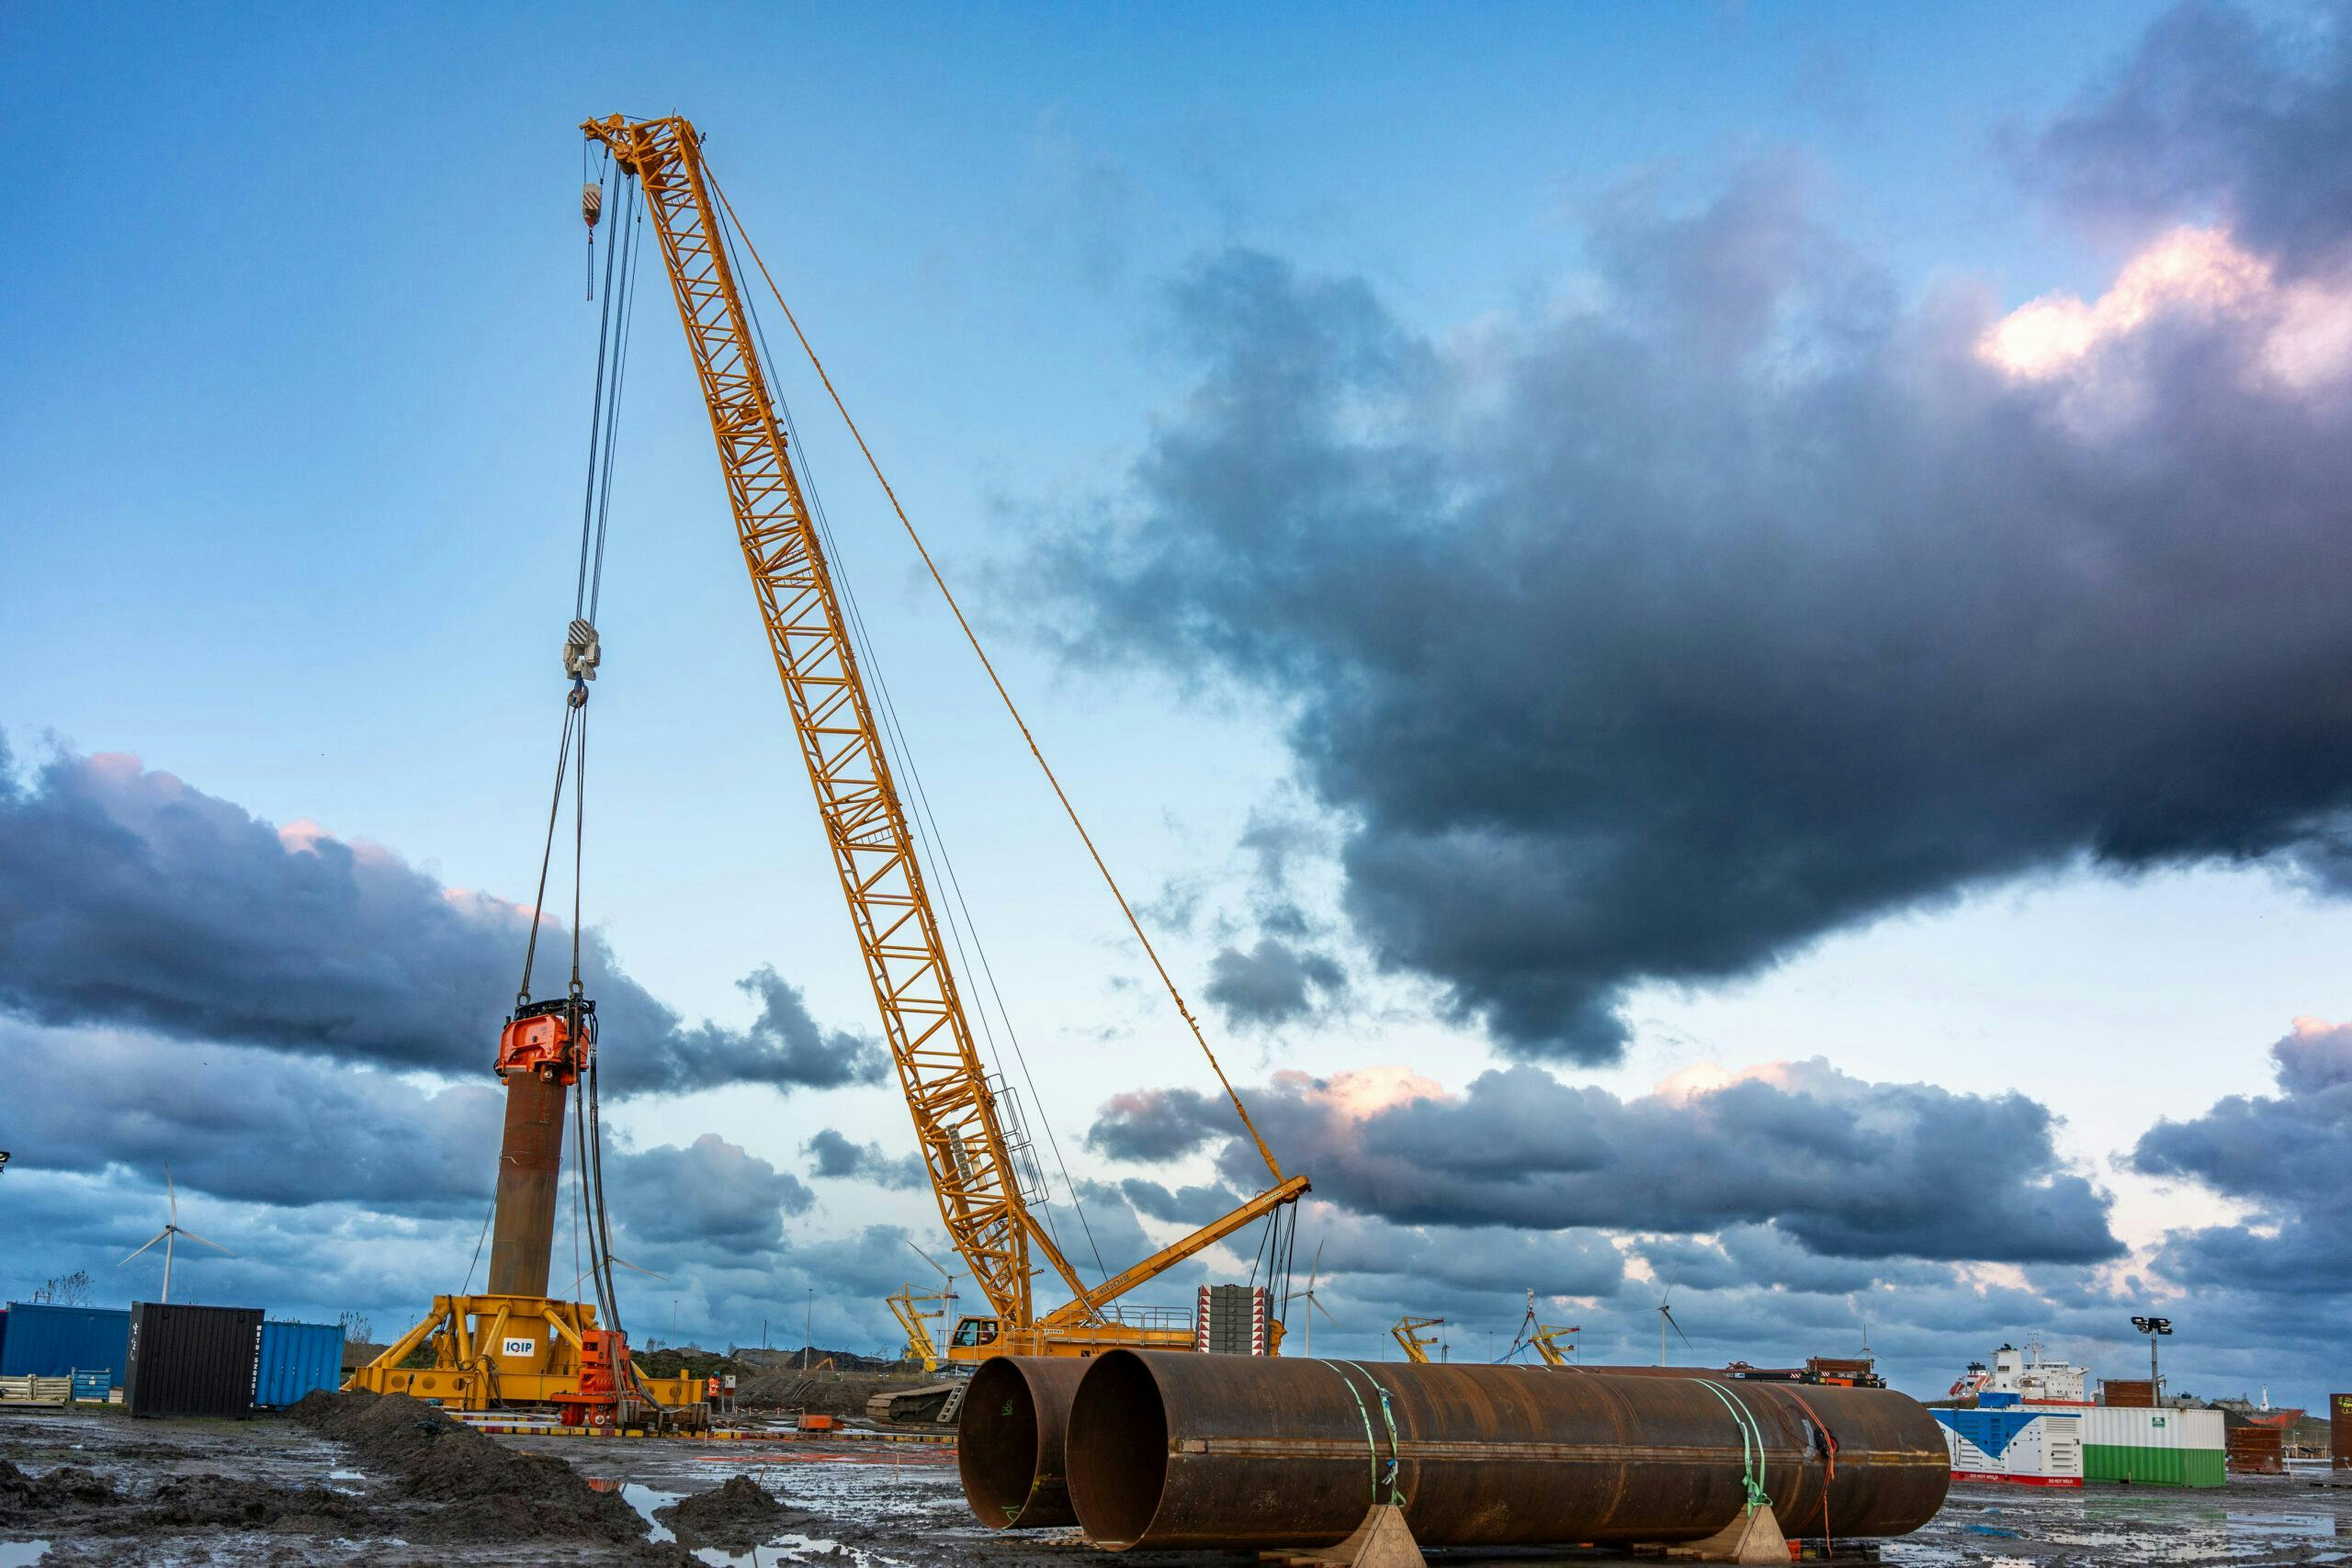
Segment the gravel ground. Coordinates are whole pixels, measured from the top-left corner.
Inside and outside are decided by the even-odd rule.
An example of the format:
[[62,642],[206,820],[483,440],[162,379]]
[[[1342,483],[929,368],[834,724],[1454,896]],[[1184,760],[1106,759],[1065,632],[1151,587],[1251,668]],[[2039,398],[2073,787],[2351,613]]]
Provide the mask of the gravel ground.
[[[22,1474],[12,1483],[0,1472],[0,1567],[83,1568],[96,1564],[381,1564],[402,1568],[462,1560],[471,1568],[667,1563],[849,1565],[853,1568],[1044,1568],[1097,1562],[1120,1568],[1236,1568],[1257,1562],[1251,1554],[1132,1554],[1099,1559],[1067,1531],[1007,1537],[980,1529],[963,1504],[951,1449],[844,1440],[710,1443],[530,1438],[493,1439],[512,1453],[557,1459],[648,1522],[643,1539],[616,1540],[607,1525],[558,1539],[484,1538],[497,1524],[427,1479],[419,1493],[416,1461],[396,1451],[378,1461],[289,1420],[131,1422],[118,1411],[0,1412],[0,1458]],[[1882,1547],[1884,1562],[1914,1568],[2068,1568],[2131,1564],[2352,1564],[2352,1491],[2313,1486],[2309,1473],[2283,1478],[2239,1478],[2220,1492],[2097,1486],[2075,1492],[1962,1483],[1927,1529]],[[732,1529],[695,1536],[693,1518],[757,1519],[751,1499],[673,1511],[683,1498],[717,1490],[744,1475],[775,1500],[775,1530],[755,1549]],[[1589,1553],[1432,1554],[1446,1566],[1600,1562]],[[38,1495],[46,1512],[9,1512],[6,1498]],[[697,1548],[677,1545],[668,1521],[684,1523]],[[75,1488],[111,1503],[70,1502]]]

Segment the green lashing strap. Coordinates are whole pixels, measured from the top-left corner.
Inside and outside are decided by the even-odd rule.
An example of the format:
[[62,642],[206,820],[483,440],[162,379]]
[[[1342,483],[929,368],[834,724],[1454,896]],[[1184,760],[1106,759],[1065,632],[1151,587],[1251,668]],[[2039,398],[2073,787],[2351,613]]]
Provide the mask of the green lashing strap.
[[1701,1385],[1713,1393],[1732,1415],[1741,1435],[1743,1456],[1743,1483],[1747,1499],[1745,1511],[1751,1515],[1760,1507],[1768,1506],[1770,1499],[1764,1488],[1765,1445],[1761,1432],[1752,1414],[1736,1396],[1720,1385],[1710,1381],[1698,1380]]
[[1369,1411],[1350,1371],[1362,1371],[1349,1363],[1321,1360],[1337,1372],[1357,1405],[1368,1449],[1372,1497],[1374,1506],[1382,1504],[1384,1491],[1388,1505],[1401,1506],[1406,1500],[1396,1492],[1396,1482],[1398,1467],[1398,1438],[1387,1392],[1374,1378],[1370,1380],[1378,1397],[1389,1439],[1389,1451],[1384,1470],[1376,1435],[1370,1424]]

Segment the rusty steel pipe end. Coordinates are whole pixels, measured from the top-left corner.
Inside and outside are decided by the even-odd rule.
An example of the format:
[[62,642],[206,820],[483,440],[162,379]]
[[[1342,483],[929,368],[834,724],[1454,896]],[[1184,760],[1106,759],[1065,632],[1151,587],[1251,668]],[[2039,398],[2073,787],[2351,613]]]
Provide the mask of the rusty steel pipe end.
[[979,1521],[991,1529],[1035,1529],[1076,1524],[1066,1479],[1065,1438],[1073,1400],[1089,1361],[1076,1358],[1002,1356],[983,1362],[974,1373],[958,1420],[958,1468],[967,1503]]
[[1133,1352],[1118,1348],[1097,1357],[1077,1389],[1067,1416],[1069,1430],[1085,1434],[1067,1479],[1066,1493],[1090,1544],[1105,1550],[1125,1551],[1145,1538],[1158,1514],[1167,1483],[1170,1460],[1168,1414],[1159,1387],[1147,1363]]
[[1595,1375],[1514,1366],[1436,1366],[1116,1349],[1094,1359],[1068,1409],[1067,1497],[1089,1542],[1102,1550],[1322,1548],[1342,1541],[1377,1504],[1397,1503],[1423,1547],[1673,1542],[1703,1540],[1733,1522],[1760,1488],[1792,1537],[1904,1535],[1938,1512],[1951,1481],[1942,1431],[1924,1407],[1895,1392],[1701,1379]]

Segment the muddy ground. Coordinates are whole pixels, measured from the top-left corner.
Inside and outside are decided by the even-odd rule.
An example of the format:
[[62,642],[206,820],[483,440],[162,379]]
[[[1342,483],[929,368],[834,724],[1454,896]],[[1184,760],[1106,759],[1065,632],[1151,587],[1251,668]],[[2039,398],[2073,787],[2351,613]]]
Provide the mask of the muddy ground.
[[[931,1568],[968,1562],[996,1568],[1174,1568],[1254,1564],[1248,1555],[1096,1555],[1066,1532],[1012,1538],[981,1531],[963,1506],[951,1449],[844,1440],[724,1442],[481,1437],[401,1399],[311,1411],[313,1421],[131,1421],[116,1410],[0,1412],[0,1568],[108,1564],[837,1564],[868,1568]],[[1883,1546],[1883,1561],[1922,1568],[2075,1568],[2115,1564],[2352,1564],[2352,1491],[2316,1488],[2308,1475],[2234,1481],[2222,1492],[2095,1487],[2074,1493],[1962,1483],[1926,1531]],[[1448,1567],[1596,1561],[1541,1552],[1431,1556]]]

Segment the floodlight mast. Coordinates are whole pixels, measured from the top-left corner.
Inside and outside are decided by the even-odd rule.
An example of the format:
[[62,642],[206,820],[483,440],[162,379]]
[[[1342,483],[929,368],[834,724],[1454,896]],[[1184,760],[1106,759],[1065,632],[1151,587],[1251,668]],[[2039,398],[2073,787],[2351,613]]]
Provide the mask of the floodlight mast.
[[2161,1384],[2158,1368],[2157,1340],[2159,1337],[2172,1335],[2173,1327],[2168,1317],[2134,1315],[2132,1319],[2134,1328],[2148,1337],[2151,1359],[2151,1400],[2160,1404],[2162,1400]]

